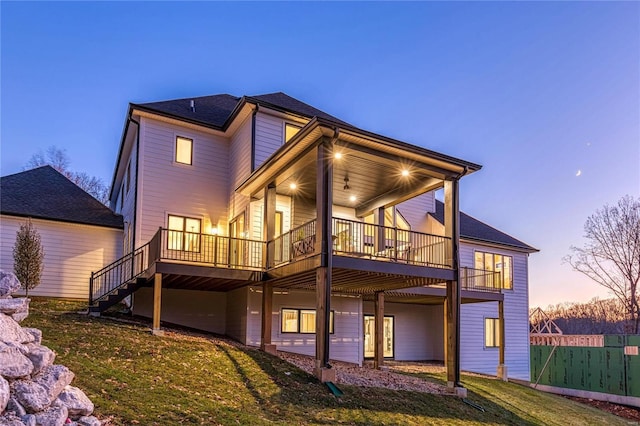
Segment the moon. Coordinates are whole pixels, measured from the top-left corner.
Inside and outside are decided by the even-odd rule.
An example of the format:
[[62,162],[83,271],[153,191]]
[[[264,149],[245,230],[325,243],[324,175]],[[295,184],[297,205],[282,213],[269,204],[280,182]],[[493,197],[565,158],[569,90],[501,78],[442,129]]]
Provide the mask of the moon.
[[581,176],[582,172],[579,168],[575,175],[577,177]]

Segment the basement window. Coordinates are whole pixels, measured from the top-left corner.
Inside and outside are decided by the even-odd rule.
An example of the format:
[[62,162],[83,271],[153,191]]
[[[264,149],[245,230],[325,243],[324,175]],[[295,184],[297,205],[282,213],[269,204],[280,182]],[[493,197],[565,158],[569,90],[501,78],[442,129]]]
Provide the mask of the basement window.
[[[281,311],[281,333],[289,333],[312,334],[316,332],[316,311],[309,309],[295,309],[283,308]],[[332,309],[329,316],[329,333],[334,334],[334,312]]]
[[183,164],[192,165],[193,153],[193,140],[185,137],[180,136],[176,136],[175,162]]
[[485,318],[485,348],[492,348],[499,347],[500,343],[500,337],[499,318]]

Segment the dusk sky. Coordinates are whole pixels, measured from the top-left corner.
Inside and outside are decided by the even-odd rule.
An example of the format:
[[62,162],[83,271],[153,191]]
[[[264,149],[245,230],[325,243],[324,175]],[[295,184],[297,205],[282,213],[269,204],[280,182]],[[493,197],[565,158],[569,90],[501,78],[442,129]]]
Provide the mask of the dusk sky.
[[530,306],[607,297],[606,291],[561,263],[571,245],[582,245],[583,225],[587,217],[606,203],[613,204],[625,194],[640,196],[640,2],[433,3],[137,3],[115,2],[0,2],[1,35],[1,175],[19,172],[33,154],[52,145],[66,150],[74,170],[88,172],[110,184],[128,104],[227,93],[238,96],[282,91],[362,128],[483,165],[483,170],[461,180],[461,209],[542,251],[530,256]]

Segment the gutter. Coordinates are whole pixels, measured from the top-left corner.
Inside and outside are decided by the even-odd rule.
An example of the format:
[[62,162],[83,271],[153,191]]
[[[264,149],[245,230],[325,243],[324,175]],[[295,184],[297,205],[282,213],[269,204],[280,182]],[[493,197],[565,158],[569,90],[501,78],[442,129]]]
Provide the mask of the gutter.
[[137,120],[133,119],[130,115],[128,120],[136,124],[137,128],[136,137],[136,167],[135,178],[136,186],[134,194],[133,219],[133,232],[131,248],[133,252],[136,248],[136,236],[137,230],[136,226],[137,222],[137,206],[138,202],[139,182],[139,163],[140,141],[140,124]]
[[255,133],[256,127],[256,117],[259,107],[257,103],[255,107],[252,114],[251,133],[251,162],[250,169],[252,173],[255,171],[255,164],[256,132]]

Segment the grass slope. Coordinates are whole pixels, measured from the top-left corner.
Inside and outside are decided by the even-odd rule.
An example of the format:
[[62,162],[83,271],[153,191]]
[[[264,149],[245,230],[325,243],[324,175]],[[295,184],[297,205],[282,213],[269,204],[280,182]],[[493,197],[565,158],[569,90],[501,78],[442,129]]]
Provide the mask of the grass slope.
[[[486,412],[479,411],[454,397],[384,389],[341,386],[345,396],[336,399],[314,378],[278,358],[218,339],[174,333],[162,337],[152,336],[146,326],[113,321],[107,318],[93,318],[74,313],[84,307],[81,303],[33,298],[31,305],[31,315],[21,325],[40,328],[43,332],[43,343],[57,352],[57,363],[66,365],[77,374],[74,384],[84,390],[96,405],[96,415],[114,425],[241,424],[259,425],[268,424],[430,425],[434,424],[461,425],[544,425],[627,424],[624,420],[581,404],[511,383],[464,375],[463,382],[469,389],[469,399],[485,408]],[[429,380],[442,381],[441,375],[421,375]]]

